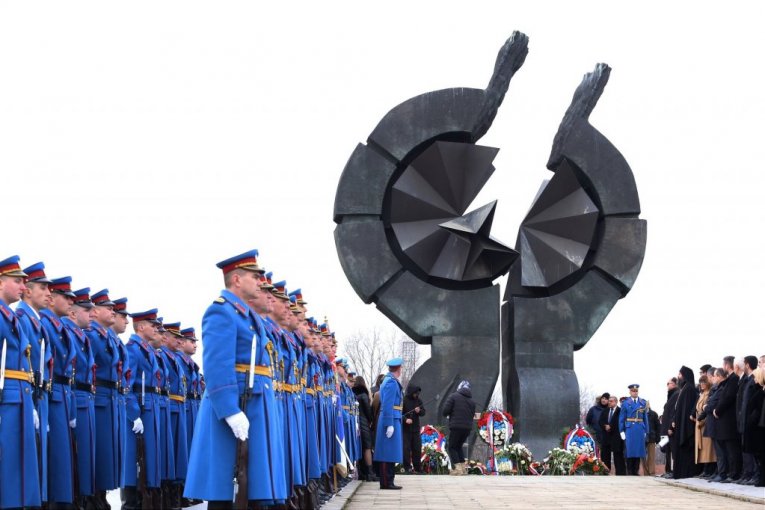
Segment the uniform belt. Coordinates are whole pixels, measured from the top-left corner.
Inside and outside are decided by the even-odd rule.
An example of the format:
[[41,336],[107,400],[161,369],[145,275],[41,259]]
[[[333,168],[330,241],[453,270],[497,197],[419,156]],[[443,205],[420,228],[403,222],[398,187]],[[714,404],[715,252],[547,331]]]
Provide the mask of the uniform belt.
[[11,379],[23,381],[27,382],[31,384],[33,383],[34,377],[32,372],[28,372],[20,370],[16,370],[6,369],[5,372],[5,376],[7,379]]
[[399,410],[400,411],[402,410],[402,406],[393,406],[394,411],[395,410]]
[[181,403],[185,402],[186,398],[183,396],[182,395],[168,394],[169,398],[174,401],[181,402]]
[[97,386],[86,383],[79,382],[75,382],[73,387],[77,390],[84,391],[91,393],[95,393],[96,387]]
[[323,392],[323,387],[321,386],[316,386],[315,389],[320,392]]
[[302,387],[300,385],[283,383],[282,386],[284,391],[292,393],[296,393],[301,391]]
[[350,410],[350,406],[344,405],[342,406],[343,410]]
[[627,418],[626,421],[633,422],[643,422],[644,420],[640,418]]
[[72,377],[68,377],[54,374],[52,379],[53,383],[65,385],[70,386],[72,386],[73,382],[74,382]]
[[304,377],[302,378],[301,379],[301,385],[304,386],[307,384],[307,381],[305,377]]
[[134,384],[133,387],[133,392],[139,394],[141,393],[142,389],[147,393],[151,393],[161,395],[163,391],[156,387],[150,386],[145,386],[144,388],[139,384]]
[[306,393],[312,395],[316,395],[316,390],[312,388],[305,388]]
[[114,381],[101,379],[96,379],[96,386],[101,387],[118,390],[120,387],[119,383]]
[[[270,366],[254,365],[254,373],[257,375],[261,375],[271,377],[273,376]],[[242,373],[249,374],[250,368],[250,364],[236,364],[235,367],[236,372]]]

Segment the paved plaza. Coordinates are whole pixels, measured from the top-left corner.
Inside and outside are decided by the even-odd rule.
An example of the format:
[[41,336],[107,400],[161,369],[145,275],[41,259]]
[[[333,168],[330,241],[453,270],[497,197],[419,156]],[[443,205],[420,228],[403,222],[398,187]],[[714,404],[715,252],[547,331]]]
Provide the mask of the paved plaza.
[[440,510],[448,508],[473,509],[533,508],[538,509],[609,509],[684,508],[721,510],[729,508],[762,510],[765,506],[765,490],[761,490],[762,502],[758,503],[702,492],[674,484],[669,484],[650,477],[580,476],[565,477],[423,476],[396,476],[396,483],[404,488],[400,491],[380,490],[377,483],[362,483],[345,503],[344,509],[359,510],[375,509],[379,510],[404,508],[408,510]]

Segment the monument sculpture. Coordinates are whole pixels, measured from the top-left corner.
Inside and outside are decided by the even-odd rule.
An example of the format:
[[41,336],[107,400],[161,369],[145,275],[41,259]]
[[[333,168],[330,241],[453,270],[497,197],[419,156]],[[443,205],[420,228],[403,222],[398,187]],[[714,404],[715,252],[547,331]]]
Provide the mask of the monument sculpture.
[[[617,149],[587,121],[607,82],[610,68],[600,63],[580,84],[557,132],[547,167],[554,175],[544,183],[521,225],[514,250],[489,235],[498,201],[467,211],[496,168],[491,164],[499,149],[476,144],[489,129],[515,74],[528,54],[528,36],[515,31],[499,52],[492,76],[486,89],[452,88],[425,93],[410,99],[388,111],[363,144],[357,144],[341,175],[334,204],[335,238],[339,259],[350,284],[365,303],[375,303],[379,310],[416,342],[431,345],[431,356],[411,377],[426,395],[437,396],[439,405],[462,378],[471,380],[474,400],[483,408],[487,407],[501,370],[504,404],[518,419],[518,437],[539,456],[559,440],[561,429],[578,421],[578,384],[573,368],[573,351],[585,346],[615,303],[631,289],[642,264],[646,240],[646,223],[641,218],[637,190],[631,170]],[[508,274],[503,302],[495,279]]]

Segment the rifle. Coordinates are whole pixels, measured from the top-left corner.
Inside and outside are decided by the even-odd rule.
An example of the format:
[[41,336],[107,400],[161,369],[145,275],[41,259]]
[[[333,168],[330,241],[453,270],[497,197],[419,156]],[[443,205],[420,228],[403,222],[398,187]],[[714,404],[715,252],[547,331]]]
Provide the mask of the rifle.
[[[149,510],[153,507],[148,490],[146,468],[146,459],[145,442],[144,433],[136,434],[136,456],[137,472],[136,487],[141,499],[141,508],[144,510]],[[142,417],[144,412],[145,400],[145,371],[142,375],[141,398],[140,408]]]
[[[236,510],[247,510],[248,504],[248,441],[236,439],[236,447],[235,462],[233,484],[233,508]],[[246,414],[247,408],[247,402],[254,386],[254,377],[255,363],[257,351],[257,333],[252,337],[251,348],[251,354],[249,372],[249,377],[243,393],[240,397],[239,405],[242,412]]]

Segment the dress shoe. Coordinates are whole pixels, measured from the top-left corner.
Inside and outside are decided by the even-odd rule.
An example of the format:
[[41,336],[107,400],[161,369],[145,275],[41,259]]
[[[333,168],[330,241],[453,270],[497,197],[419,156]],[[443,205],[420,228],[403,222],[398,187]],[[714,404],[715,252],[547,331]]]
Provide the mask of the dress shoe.
[[736,483],[738,480],[738,478],[730,477],[723,480],[719,483]]
[[386,486],[380,488],[382,489],[385,490],[401,490],[402,488],[403,487],[399,486],[391,484],[391,485]]
[[757,482],[757,478],[756,477],[752,477],[741,484],[743,485],[752,486],[755,486]]
[[726,478],[718,474],[714,477],[708,480],[708,482],[721,482]]

